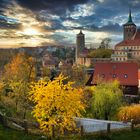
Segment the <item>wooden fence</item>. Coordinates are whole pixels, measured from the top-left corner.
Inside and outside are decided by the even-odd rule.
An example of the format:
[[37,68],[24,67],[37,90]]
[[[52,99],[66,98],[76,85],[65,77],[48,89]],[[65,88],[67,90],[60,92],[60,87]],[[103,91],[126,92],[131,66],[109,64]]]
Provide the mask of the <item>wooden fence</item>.
[[[132,131],[134,130],[135,126],[139,125],[140,124],[140,120],[132,120],[132,121],[127,123],[114,121],[98,120],[94,119],[80,118],[74,118],[77,124],[77,127],[80,128],[80,135],[83,136],[83,135],[88,133],[99,132],[103,131],[107,133],[107,134],[111,132],[113,130],[128,128]],[[28,133],[30,129],[37,129],[39,128],[39,124],[36,122],[31,122],[31,121],[16,119],[18,118],[7,117],[0,113],[0,122],[3,126],[12,128],[10,127],[12,126],[17,129],[19,130],[26,131],[24,132]],[[52,125],[52,137],[54,138],[58,132],[56,132],[55,127],[56,126]]]
[[135,121],[125,123],[123,122],[113,121],[99,120],[95,119],[79,118],[75,118],[78,127],[81,128],[82,133],[91,133],[96,132],[107,131],[105,132],[109,133],[113,130],[123,129],[128,128],[132,130],[134,128],[134,124],[137,124],[133,122]]

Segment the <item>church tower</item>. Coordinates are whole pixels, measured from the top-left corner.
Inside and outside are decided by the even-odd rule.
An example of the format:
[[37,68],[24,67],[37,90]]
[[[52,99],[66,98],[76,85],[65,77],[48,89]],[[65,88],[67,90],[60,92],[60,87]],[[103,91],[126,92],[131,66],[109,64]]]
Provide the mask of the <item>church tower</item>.
[[85,36],[82,32],[82,31],[81,29],[79,34],[77,34],[76,43],[76,60],[79,56],[81,52],[82,53],[85,47]]
[[131,14],[131,10],[129,11],[129,15],[128,22],[127,23],[123,25],[124,39],[124,40],[131,39],[134,35],[136,31],[137,27],[136,26],[133,22]]

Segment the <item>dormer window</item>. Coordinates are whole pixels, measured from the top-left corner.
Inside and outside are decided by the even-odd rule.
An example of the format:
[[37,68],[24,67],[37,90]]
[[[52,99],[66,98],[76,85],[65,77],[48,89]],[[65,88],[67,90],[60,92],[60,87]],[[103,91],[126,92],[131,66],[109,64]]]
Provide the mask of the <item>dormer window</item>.
[[124,78],[127,78],[129,76],[126,74],[124,74]]
[[116,74],[113,74],[113,78],[116,78]]

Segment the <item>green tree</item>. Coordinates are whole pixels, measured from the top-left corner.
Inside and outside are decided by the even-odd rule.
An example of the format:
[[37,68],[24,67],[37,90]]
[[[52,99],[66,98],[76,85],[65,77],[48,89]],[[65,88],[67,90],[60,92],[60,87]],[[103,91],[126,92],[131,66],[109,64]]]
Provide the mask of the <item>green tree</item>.
[[9,96],[14,100],[15,106],[14,104],[15,108],[15,114],[21,113],[19,114],[21,114],[23,119],[27,118],[26,117],[26,114],[27,110],[29,107],[28,93],[29,91],[29,83],[28,83],[24,81],[20,81],[16,82],[17,81],[11,81],[9,85],[9,86],[11,90],[11,93],[10,91]]
[[112,118],[117,111],[120,106],[122,106],[123,102],[122,97],[122,92],[120,88],[119,87],[119,83],[118,81],[114,81],[112,82],[106,82],[108,83],[102,82],[98,83],[97,86],[95,86],[92,99],[91,100],[91,111],[94,117],[99,119],[103,119],[107,120]]
[[77,86],[79,86],[84,87],[88,79],[88,76],[86,72],[86,67],[82,66],[75,66],[73,67],[72,68],[72,69],[69,75],[70,75],[70,79],[71,81],[75,81],[74,85]]
[[106,49],[110,48],[110,44],[111,40],[110,38],[104,38],[101,42],[101,43],[99,47],[99,48],[103,48]]
[[89,57],[96,58],[110,58],[112,53],[112,50],[111,49],[99,48],[95,50],[94,50],[89,53]]

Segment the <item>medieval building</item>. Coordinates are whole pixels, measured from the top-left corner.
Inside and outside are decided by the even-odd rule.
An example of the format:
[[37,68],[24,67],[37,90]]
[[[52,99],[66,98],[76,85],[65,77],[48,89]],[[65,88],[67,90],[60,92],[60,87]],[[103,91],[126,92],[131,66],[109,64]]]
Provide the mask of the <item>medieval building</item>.
[[119,43],[115,45],[114,54],[111,56],[112,60],[117,61],[121,61],[138,60],[140,57],[140,29],[137,29],[137,27],[134,23],[132,19],[131,12],[131,11],[130,9],[128,21],[127,23],[123,25],[123,41],[122,41]]
[[85,46],[85,36],[82,32],[81,29],[79,34],[77,34],[76,39],[76,58],[75,58],[77,66],[78,65],[80,65],[88,67],[92,66],[92,68],[94,64],[98,62],[104,62],[109,61],[107,62],[111,61],[111,58],[95,58],[89,57],[89,53],[91,50],[95,50],[91,48],[89,49],[88,50]]
[[77,34],[76,39],[76,63],[77,65],[81,65],[90,66],[91,62],[90,58],[87,58],[88,51],[89,50],[85,48],[85,36],[82,32],[82,31],[81,29],[79,34]]

